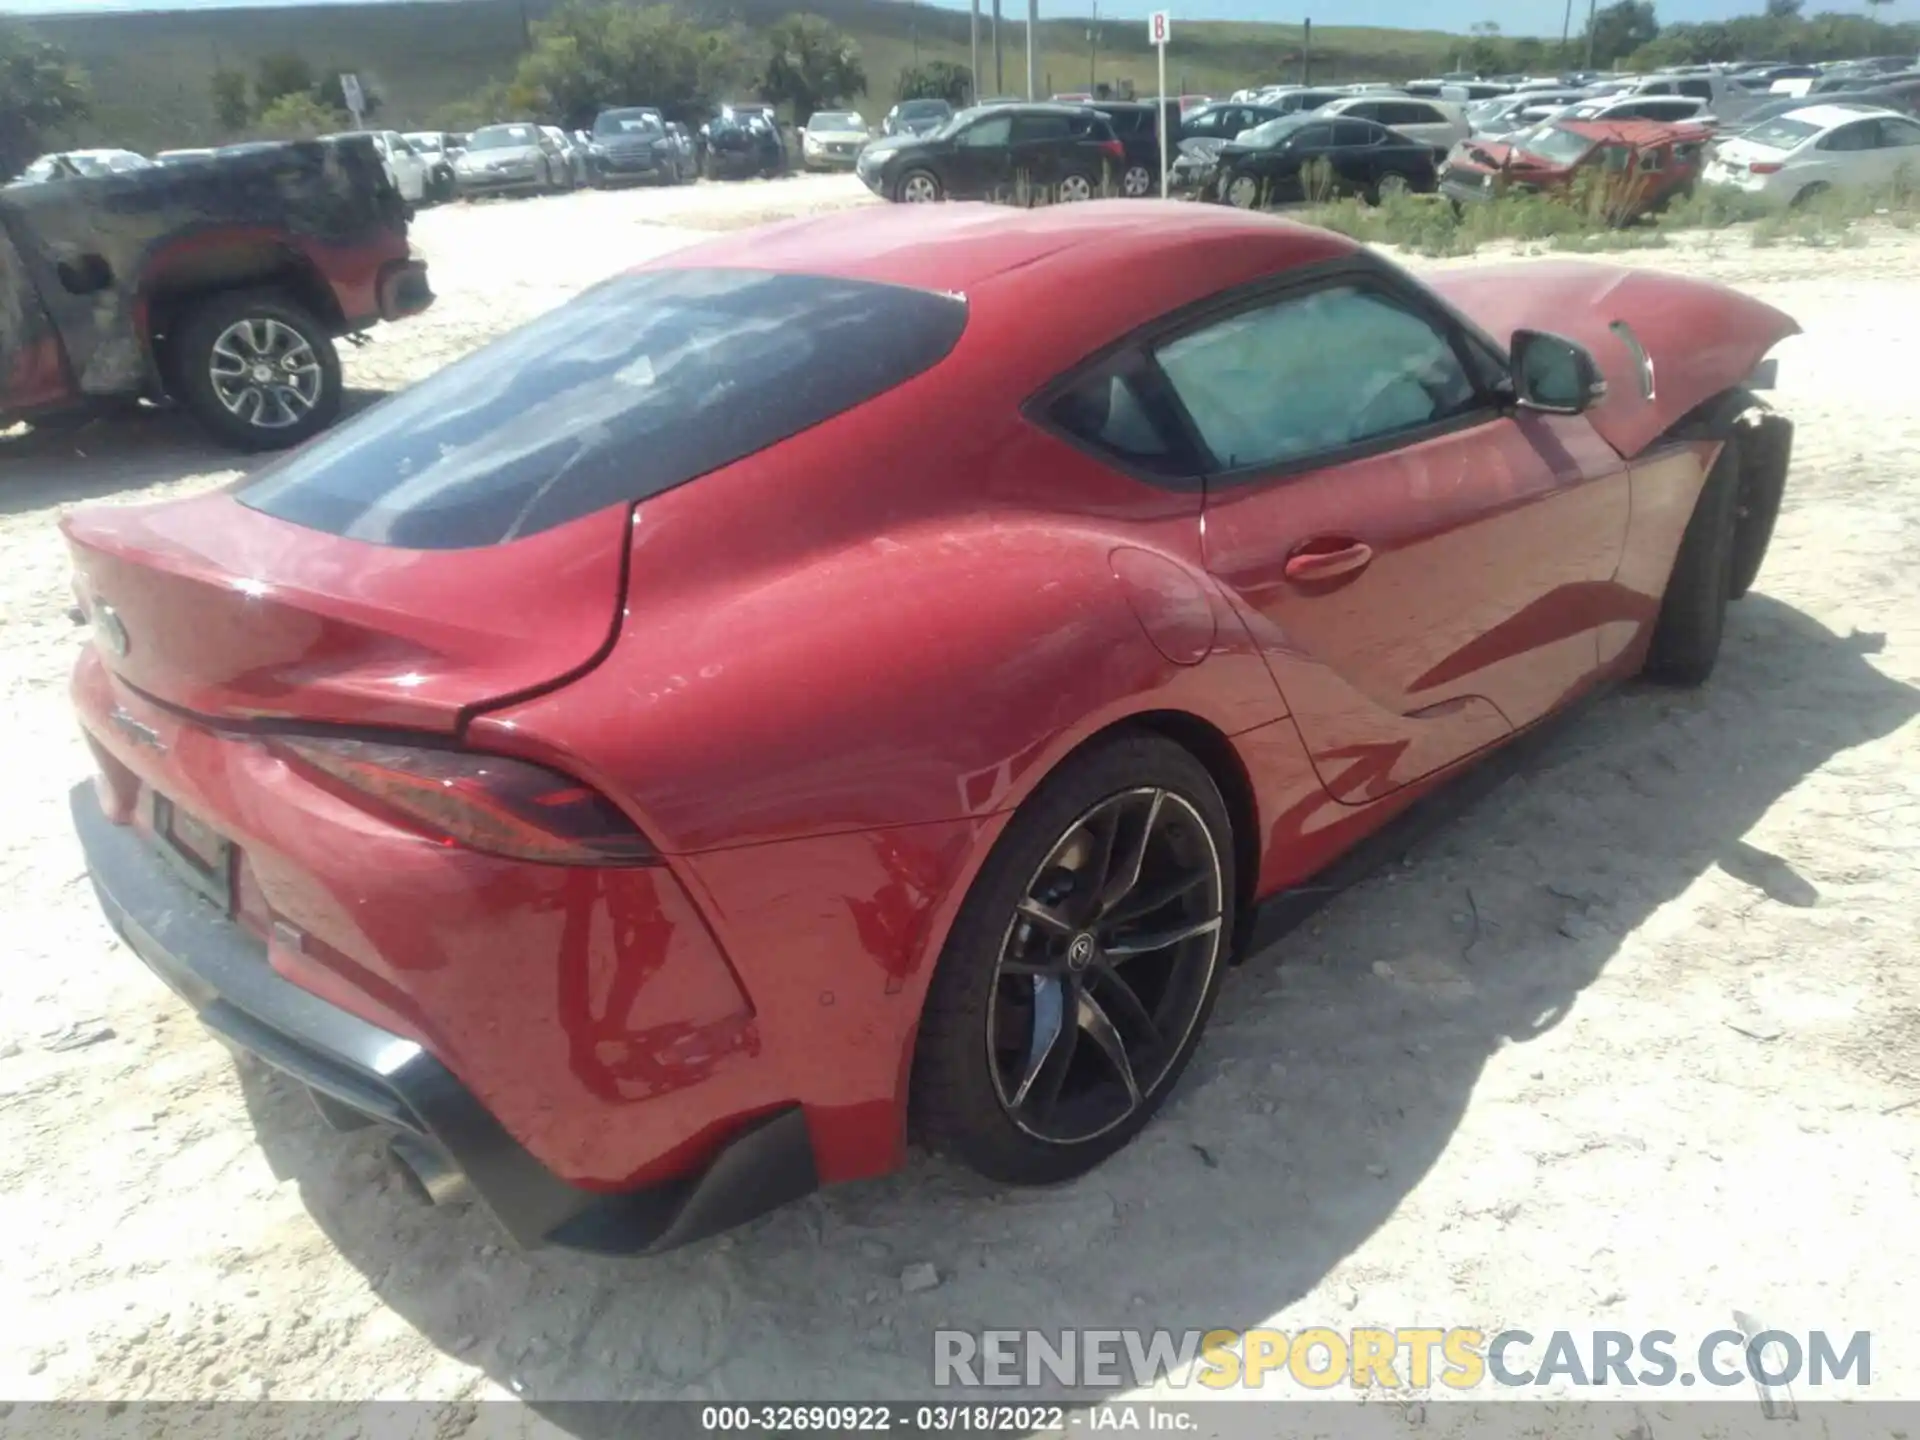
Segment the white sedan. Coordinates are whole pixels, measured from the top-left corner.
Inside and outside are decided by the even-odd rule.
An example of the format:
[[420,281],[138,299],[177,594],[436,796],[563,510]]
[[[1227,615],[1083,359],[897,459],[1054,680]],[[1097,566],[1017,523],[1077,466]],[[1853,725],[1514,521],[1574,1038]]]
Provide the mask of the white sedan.
[[1721,144],[1702,174],[1706,183],[1730,186],[1796,204],[1832,188],[1868,188],[1891,183],[1903,172],[1920,181],[1920,122],[1893,111],[1836,102],[1789,111]]

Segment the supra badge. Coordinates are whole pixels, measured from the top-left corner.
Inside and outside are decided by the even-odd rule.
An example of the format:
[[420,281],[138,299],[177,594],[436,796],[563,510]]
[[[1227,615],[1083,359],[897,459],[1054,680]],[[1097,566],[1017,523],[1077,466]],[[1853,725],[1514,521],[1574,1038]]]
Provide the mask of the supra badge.
[[124,736],[135,744],[158,751],[164,752],[167,747],[157,731],[136,719],[125,710],[116,708],[109,717],[110,722]]

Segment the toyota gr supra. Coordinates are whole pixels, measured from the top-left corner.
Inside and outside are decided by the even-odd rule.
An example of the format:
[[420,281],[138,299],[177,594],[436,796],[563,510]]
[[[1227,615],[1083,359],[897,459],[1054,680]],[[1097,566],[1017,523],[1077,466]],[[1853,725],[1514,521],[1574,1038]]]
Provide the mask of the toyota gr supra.
[[71,800],[97,893],[121,936],[223,1040],[298,1080],[337,1126],[381,1125],[430,1196],[474,1195],[520,1243],[656,1250],[729,1226],[812,1189],[898,1167],[913,1136],[1004,1183],[1062,1181],[1114,1154],[1163,1104],[1200,1039],[1226,966],[1420,798],[1612,679],[1704,680],[1729,603],[1754,581],[1784,489],[1792,425],[1760,400],[1791,319],[1734,292],[1679,277],[1559,262],[1463,271],[1424,285],[1342,237],[1227,209],[1116,202],[1025,211],[966,205],[812,218],[682,251],[610,280],[221,492],[68,516],[80,612],[92,625],[72,690],[99,772]]

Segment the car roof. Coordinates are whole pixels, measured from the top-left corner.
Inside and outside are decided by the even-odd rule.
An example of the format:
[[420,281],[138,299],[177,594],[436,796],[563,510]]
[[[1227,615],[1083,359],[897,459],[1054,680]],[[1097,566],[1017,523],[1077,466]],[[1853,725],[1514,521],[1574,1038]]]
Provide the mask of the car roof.
[[[863,207],[790,221],[666,254],[648,266],[741,265],[786,272],[825,274],[959,294],[1008,272],[1048,270],[1047,288],[1056,285],[1060,270],[1085,269],[1090,283],[1145,267],[1179,268],[1187,250],[1264,238],[1283,259],[1267,268],[1286,268],[1285,254],[1297,251],[1300,263],[1359,250],[1351,239],[1258,214],[1222,207],[1114,200],[1092,205],[1019,208],[967,203],[926,206]],[[1208,284],[1207,276],[1194,276],[1194,284]]]
[[1886,108],[1828,102],[1791,110],[1776,118],[1789,119],[1816,125],[1824,130],[1860,119],[1865,115],[1898,113]]
[[1555,127],[1575,133],[1602,143],[1609,141],[1634,145],[1653,145],[1672,141],[1702,138],[1711,133],[1711,127],[1700,122],[1686,121],[1673,122],[1642,119],[1619,119],[1615,120],[1577,120],[1557,122]]

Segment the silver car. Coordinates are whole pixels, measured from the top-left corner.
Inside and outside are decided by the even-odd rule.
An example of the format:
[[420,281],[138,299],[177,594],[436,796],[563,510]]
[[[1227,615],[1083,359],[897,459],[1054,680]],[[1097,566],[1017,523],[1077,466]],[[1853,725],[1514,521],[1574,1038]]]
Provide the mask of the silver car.
[[461,196],[507,193],[548,193],[571,187],[571,161],[536,123],[516,122],[486,126],[473,132],[463,153],[455,163],[456,179]]

